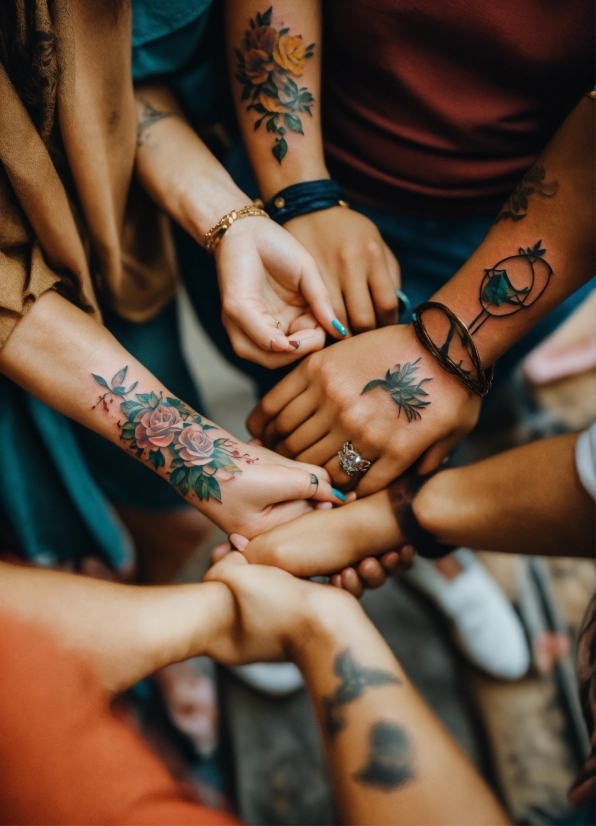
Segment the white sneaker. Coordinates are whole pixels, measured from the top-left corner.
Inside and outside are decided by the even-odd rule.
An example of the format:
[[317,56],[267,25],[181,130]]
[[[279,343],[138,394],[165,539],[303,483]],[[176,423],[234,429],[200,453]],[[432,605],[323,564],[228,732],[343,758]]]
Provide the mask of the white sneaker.
[[228,667],[233,674],[252,688],[273,697],[279,697],[288,696],[304,686],[304,681],[298,668],[291,662],[285,663],[254,663],[238,666]]
[[462,571],[452,580],[445,578],[429,560],[416,556],[412,568],[404,575],[408,581],[433,600],[452,622],[455,641],[464,654],[472,663],[492,676],[503,679],[515,680],[521,678],[527,671],[530,665],[531,657],[521,621],[512,606],[499,587],[469,549],[461,548],[454,552],[454,557]]

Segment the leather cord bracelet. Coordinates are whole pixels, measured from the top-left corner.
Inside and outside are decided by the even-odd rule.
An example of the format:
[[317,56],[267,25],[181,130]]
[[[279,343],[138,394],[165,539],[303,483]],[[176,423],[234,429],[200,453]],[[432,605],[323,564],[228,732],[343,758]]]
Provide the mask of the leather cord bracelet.
[[440,470],[422,477],[413,471],[408,471],[389,486],[388,491],[391,502],[399,528],[409,543],[413,545],[417,553],[424,558],[437,559],[445,556],[454,551],[457,547],[439,542],[434,535],[421,526],[413,510],[413,502],[417,494],[423,485]]
[[[462,383],[480,397],[484,397],[489,391],[492,385],[494,374],[494,367],[483,368],[477,347],[466,325],[446,306],[438,302],[428,301],[417,306],[412,314],[413,326],[416,334],[423,347],[429,352],[442,368],[458,377]],[[426,327],[424,320],[424,313],[430,310],[437,310],[446,316],[449,322],[449,329],[445,343],[439,346],[433,340]],[[470,362],[470,370],[464,368],[461,360],[458,364],[449,356],[448,352],[450,343],[456,334]]]
[[322,179],[294,184],[283,189],[265,203],[264,208],[272,220],[281,225],[294,218],[317,211],[323,210],[338,205],[346,208],[349,206],[342,188],[337,182],[330,179]]

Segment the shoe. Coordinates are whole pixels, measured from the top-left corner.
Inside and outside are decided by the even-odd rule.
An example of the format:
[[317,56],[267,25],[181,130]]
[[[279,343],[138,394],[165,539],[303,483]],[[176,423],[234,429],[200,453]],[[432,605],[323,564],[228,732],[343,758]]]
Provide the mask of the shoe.
[[462,572],[450,580],[443,576],[433,563],[416,555],[411,569],[403,576],[419,590],[428,596],[452,622],[454,641],[469,661],[493,677],[509,680],[519,679],[527,672],[531,661],[530,651],[521,621],[507,598],[470,549],[460,548],[454,552],[454,557]]
[[242,681],[255,690],[273,697],[281,697],[288,696],[304,686],[304,681],[299,670],[293,663],[254,663],[238,666],[229,667],[229,671]]

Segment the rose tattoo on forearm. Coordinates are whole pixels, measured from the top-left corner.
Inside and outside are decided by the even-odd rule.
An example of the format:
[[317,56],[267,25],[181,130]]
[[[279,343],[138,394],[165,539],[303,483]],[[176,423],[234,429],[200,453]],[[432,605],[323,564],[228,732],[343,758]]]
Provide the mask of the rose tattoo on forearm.
[[272,6],[264,12],[256,14],[255,18],[249,20],[250,27],[245,33],[242,48],[235,50],[238,61],[236,78],[242,86],[241,101],[250,100],[247,111],[252,110],[260,115],[253,126],[256,131],[264,121],[267,132],[276,136],[272,148],[272,153],[280,165],[288,150],[287,131],[304,135],[300,113],[312,114],[311,107],[315,100],[306,87],[299,87],[293,77],[301,77],[307,59],[313,56],[315,44],[305,45],[301,35],[290,35],[290,28],[283,28],[278,31],[271,26]]
[[101,405],[107,413],[115,399],[120,400],[119,408],[125,420],[118,423],[121,439],[137,458],[146,460],[157,470],[163,467],[169,475],[169,482],[186,498],[196,496],[201,501],[215,500],[222,503],[221,481],[225,481],[242,472],[236,463],[241,460],[251,465],[258,460],[246,454],[240,454],[235,441],[226,437],[212,438],[207,431],[218,431],[216,426],[204,422],[201,416],[177,398],[151,392],[131,395],[138,383],[134,382],[127,389],[124,384],[128,369],[126,365],[114,375],[110,382],[100,375],[92,374],[96,382],[105,390],[93,407]]

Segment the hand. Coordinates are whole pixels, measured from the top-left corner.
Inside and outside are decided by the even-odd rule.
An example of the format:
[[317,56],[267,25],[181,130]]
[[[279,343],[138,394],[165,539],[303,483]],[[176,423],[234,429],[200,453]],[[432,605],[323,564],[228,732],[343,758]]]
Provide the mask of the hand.
[[400,271],[398,263],[383,239],[374,223],[359,213],[339,206],[295,218],[285,224],[285,228],[308,250],[316,262],[330,295],[336,316],[352,333],[360,333],[377,327],[396,323],[398,302],[394,291],[400,287]]
[[309,253],[288,233],[273,221],[255,217],[248,217],[237,222],[231,227],[215,253],[223,308],[222,319],[235,352],[240,356],[272,369],[292,363],[306,354],[323,348],[327,332],[338,339],[342,336],[332,325],[335,316],[329,295],[315,263]]
[[[359,598],[366,588],[377,588],[389,577],[404,572],[412,564],[413,550],[401,533],[394,515],[387,492],[383,491],[338,510],[317,510],[258,536],[250,542],[245,537],[234,534],[230,537],[231,544],[245,555],[249,562],[279,567],[298,577],[331,576],[331,583],[346,590]],[[215,548],[211,558],[214,562],[222,558],[231,549],[229,544]]]
[[[444,370],[420,344],[411,325],[397,325],[373,331],[333,345],[309,357],[265,396],[248,418],[248,427],[252,434],[283,455],[324,466],[336,485],[345,485],[351,479],[340,466],[337,453],[348,440],[362,456],[375,464],[360,476],[356,490],[360,496],[373,493],[385,487],[422,456],[417,472],[425,474],[435,469],[455,445],[477,422],[481,401],[455,377]],[[408,364],[410,373],[400,377]]]
[[208,571],[203,579],[208,582],[221,582],[229,588],[235,601],[236,613],[227,632],[223,630],[215,637],[209,648],[208,654],[220,662],[228,664],[239,664],[258,661],[281,661],[294,658],[296,650],[303,640],[317,632],[320,614],[332,611],[336,616],[359,609],[356,602],[336,589],[298,579],[277,568],[250,564],[241,553],[231,552]]
[[339,505],[349,499],[331,487],[328,474],[320,467],[295,462],[262,447],[234,442],[238,455],[232,459],[243,472],[227,475],[225,469],[218,471],[222,501],[211,499],[206,502],[199,502],[193,494],[190,501],[204,512],[227,534],[238,533],[250,539],[283,523],[313,510],[316,501]]

